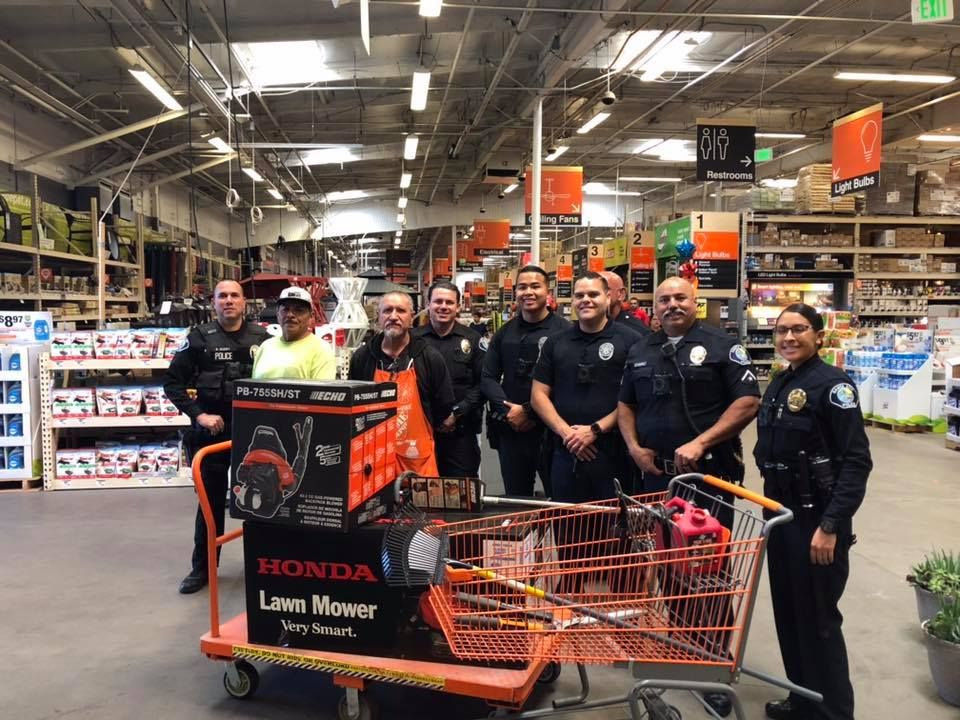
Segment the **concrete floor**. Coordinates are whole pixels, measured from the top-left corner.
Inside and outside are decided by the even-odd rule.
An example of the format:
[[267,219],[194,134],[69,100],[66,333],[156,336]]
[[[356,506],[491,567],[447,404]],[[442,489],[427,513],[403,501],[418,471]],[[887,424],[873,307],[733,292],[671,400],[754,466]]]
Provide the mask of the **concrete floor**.
[[[176,586],[187,569],[195,499],[189,488],[41,493],[12,492],[0,494],[0,523],[8,550],[0,572],[0,649],[4,670],[0,691],[0,718],[89,720],[191,718],[332,718],[341,692],[322,674],[276,667],[262,667],[260,691],[246,703],[228,698],[221,686],[223,666],[200,656],[197,640],[206,629],[207,595],[178,596]],[[875,467],[865,504],[857,518],[858,545],[853,549],[852,573],[842,605],[859,719],[957,720],[960,712],[937,699],[930,678],[911,591],[903,579],[911,563],[932,547],[960,548],[959,455],[944,449],[941,439],[926,435],[904,435],[870,429]],[[386,718],[477,717],[485,715],[484,704],[424,691],[379,685],[373,690]],[[746,664],[774,674],[781,673],[766,585],[763,581],[751,633]],[[242,549],[235,544],[225,551],[221,572],[226,617],[242,609]],[[589,669],[595,698],[622,694],[631,682],[625,670],[597,667]],[[749,718],[763,718],[763,701],[781,694],[746,677],[739,687]],[[534,704],[576,691],[576,673],[568,666],[555,686],[533,697]],[[688,719],[707,716],[685,693],[667,694]],[[496,464],[485,451],[485,477],[495,491]],[[589,717],[627,718],[623,707],[589,713]],[[759,487],[755,471],[748,475],[748,486]]]

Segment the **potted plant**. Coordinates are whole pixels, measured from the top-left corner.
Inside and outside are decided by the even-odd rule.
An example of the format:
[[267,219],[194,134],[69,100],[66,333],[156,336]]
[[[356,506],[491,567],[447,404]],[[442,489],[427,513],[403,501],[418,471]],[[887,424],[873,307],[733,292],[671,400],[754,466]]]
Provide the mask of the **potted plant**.
[[940,697],[951,705],[960,706],[960,603],[950,602],[944,604],[932,618],[922,624],[927,647],[928,659],[934,684]]
[[942,550],[933,552],[912,568],[907,580],[915,589],[918,614],[921,622],[928,620],[936,613],[942,603],[953,603],[955,598],[960,596],[960,556]]

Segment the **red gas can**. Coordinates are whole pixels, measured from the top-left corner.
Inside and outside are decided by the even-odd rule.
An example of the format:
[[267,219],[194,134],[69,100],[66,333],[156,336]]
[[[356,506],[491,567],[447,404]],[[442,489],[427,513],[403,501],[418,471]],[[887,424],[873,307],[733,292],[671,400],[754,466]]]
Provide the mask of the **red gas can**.
[[729,532],[707,511],[682,498],[675,497],[664,503],[667,510],[675,509],[671,517],[669,543],[663,538],[664,548],[680,550],[684,561],[679,564],[681,571],[687,574],[719,573],[725,549],[723,546],[729,538]]

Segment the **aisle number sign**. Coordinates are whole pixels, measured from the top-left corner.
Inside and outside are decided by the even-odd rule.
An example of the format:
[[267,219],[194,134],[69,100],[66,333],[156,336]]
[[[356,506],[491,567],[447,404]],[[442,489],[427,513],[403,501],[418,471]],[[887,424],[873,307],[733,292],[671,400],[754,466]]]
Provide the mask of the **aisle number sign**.
[[954,0],[911,0],[911,16],[913,24],[946,22],[954,19]]
[[646,231],[636,231],[631,235],[630,256],[630,274],[629,291],[631,295],[654,293],[654,275],[655,259],[653,243],[653,233]]
[[738,213],[708,212],[698,212],[655,227],[655,255],[660,279],[681,274],[682,261],[677,247],[691,241],[695,247],[692,259],[696,264],[696,276],[701,290],[729,291],[734,297],[738,288],[739,249],[740,243],[740,218]]
[[587,270],[594,272],[603,272],[605,268],[604,244],[591,244],[588,246],[587,259]]
[[836,120],[833,125],[832,148],[832,174],[831,197],[840,197],[847,194],[866,190],[879,185],[882,141],[882,124],[883,104],[879,103]]
[[573,264],[572,256],[568,253],[558,255],[556,273],[556,295],[557,299],[568,299],[572,298]]

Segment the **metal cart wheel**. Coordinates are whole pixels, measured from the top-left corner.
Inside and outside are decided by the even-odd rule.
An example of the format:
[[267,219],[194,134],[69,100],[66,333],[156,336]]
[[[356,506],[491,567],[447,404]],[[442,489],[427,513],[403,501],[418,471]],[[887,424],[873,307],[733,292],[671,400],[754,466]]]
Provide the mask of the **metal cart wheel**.
[[559,662],[552,661],[547,664],[537,680],[538,683],[547,685],[555,682],[560,676],[562,667]]
[[[379,714],[378,707],[375,702],[364,693],[359,692],[353,688],[347,688],[344,696],[340,699],[337,709],[337,714],[338,720],[376,720]],[[353,712],[350,706],[351,704],[349,696],[351,692],[356,694],[356,708]]]
[[248,699],[256,692],[259,682],[259,674],[256,668],[250,663],[244,660],[239,660],[233,663],[228,664],[223,680],[224,686],[227,692],[231,697],[242,700]]

